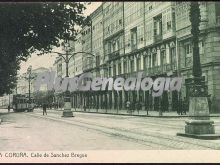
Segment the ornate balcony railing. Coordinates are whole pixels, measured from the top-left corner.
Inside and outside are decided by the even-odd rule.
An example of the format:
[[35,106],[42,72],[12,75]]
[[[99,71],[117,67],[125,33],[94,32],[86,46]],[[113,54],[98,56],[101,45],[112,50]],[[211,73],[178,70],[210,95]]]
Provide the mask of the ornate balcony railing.
[[120,51],[119,50],[108,54],[108,59],[109,61],[114,59],[120,55]]
[[178,64],[174,63],[172,65],[172,70],[177,70],[177,65]]
[[162,39],[162,35],[155,35],[154,38],[155,42],[161,41]]
[[164,64],[163,66],[163,70],[164,72],[168,72],[172,70],[171,64]]
[[220,16],[217,16],[216,19],[216,23],[219,24],[220,24]]

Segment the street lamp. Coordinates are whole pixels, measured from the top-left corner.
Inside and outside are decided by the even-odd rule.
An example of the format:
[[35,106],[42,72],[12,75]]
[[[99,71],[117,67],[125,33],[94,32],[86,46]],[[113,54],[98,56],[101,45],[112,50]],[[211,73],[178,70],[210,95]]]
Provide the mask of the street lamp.
[[31,112],[31,85],[30,87],[31,83],[31,80],[35,78],[35,76],[32,76],[32,66],[30,65],[27,70],[28,77],[25,77],[26,80],[28,80],[28,112]]
[[[68,49],[67,48],[65,53],[55,52],[57,51],[50,51],[46,53],[53,53],[58,54],[58,56],[62,57],[66,65],[66,73],[65,77],[69,77],[69,63],[71,58],[75,56],[75,55],[80,53],[81,54],[86,54],[90,55],[95,56],[94,54],[87,52],[82,51],[73,53],[70,53]],[[67,89],[65,92],[64,101],[64,109],[62,117],[74,117],[73,115],[73,111],[72,113],[71,108],[70,93]],[[65,47],[70,46],[68,42],[68,45],[64,45],[67,46]],[[40,55],[44,53],[39,53],[41,54],[37,54]]]
[[214,123],[215,122],[210,120],[209,113],[209,109],[207,97],[208,96],[207,85],[206,87],[205,82],[202,78],[202,70],[200,61],[199,46],[198,47],[199,39],[199,35],[200,31],[199,29],[201,20],[199,19],[201,18],[200,13],[199,2],[190,2],[190,13],[189,13],[191,25],[192,42],[193,46],[193,78],[189,87],[190,101],[189,109],[189,113],[190,119],[186,122],[185,129],[185,133],[178,133],[176,134],[182,136],[191,137],[205,139],[213,139],[219,137],[220,137],[219,135],[215,135]]

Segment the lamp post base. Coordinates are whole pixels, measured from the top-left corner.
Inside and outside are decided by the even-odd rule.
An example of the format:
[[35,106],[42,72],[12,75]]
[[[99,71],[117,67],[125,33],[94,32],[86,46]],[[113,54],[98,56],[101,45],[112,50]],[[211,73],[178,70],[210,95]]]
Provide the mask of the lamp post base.
[[185,129],[185,133],[188,134],[194,134],[198,135],[199,133],[199,135],[204,134],[215,134],[214,123],[214,121],[208,120],[188,120],[190,121],[186,121]]
[[62,117],[74,117],[73,114],[73,112],[71,110],[71,103],[69,102],[65,102],[64,105],[64,109]]
[[67,90],[66,95],[64,99],[65,103],[64,101],[64,109],[62,117],[74,117],[73,114],[72,110],[71,112],[71,108],[70,95],[68,91]]
[[73,114],[74,113],[70,110],[64,110],[63,113],[62,117],[74,117]]
[[208,140],[213,140],[220,139],[220,134],[203,134],[199,135],[195,134],[179,133],[177,133],[177,136],[181,136],[186,137],[197,139]]
[[209,115],[209,111],[208,102],[206,97],[191,97],[190,100],[190,106],[189,113],[190,119],[186,121],[185,129],[185,133],[177,133],[177,136],[182,136],[200,139],[215,139],[220,138],[220,136],[219,134],[215,134],[214,121],[211,121]]

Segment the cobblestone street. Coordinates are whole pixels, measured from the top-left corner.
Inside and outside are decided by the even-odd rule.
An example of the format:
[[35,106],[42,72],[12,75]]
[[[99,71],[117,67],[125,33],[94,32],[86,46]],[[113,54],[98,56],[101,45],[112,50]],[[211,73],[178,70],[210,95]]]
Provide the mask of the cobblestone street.
[[[62,118],[62,111],[48,110],[48,116],[42,116],[42,110],[37,109],[32,113],[8,113],[4,110],[1,110],[1,116],[2,122],[0,126],[1,135],[0,136],[1,143],[0,144],[1,151],[14,151],[23,150],[32,151],[36,150],[40,151],[49,150],[161,150],[168,149],[177,150],[182,149],[186,150],[197,149],[201,150],[208,149],[220,149],[220,140],[202,140],[176,136],[176,132],[183,132],[185,123],[186,117],[167,118],[145,117],[128,116],[84,113],[74,112],[74,118]],[[217,117],[210,118],[215,121],[215,125],[216,133],[220,133],[220,117]]]

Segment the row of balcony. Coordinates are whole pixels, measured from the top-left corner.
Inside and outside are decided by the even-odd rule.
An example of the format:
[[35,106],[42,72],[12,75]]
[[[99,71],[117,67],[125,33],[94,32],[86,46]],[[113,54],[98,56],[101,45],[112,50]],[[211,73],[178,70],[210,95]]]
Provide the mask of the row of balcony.
[[[116,58],[120,55],[120,51],[118,50],[116,51],[115,51],[111,53],[108,54],[108,61],[114,60]],[[156,35],[154,38],[155,42],[163,41],[162,40],[162,35]],[[132,52],[137,50],[138,49],[137,44],[132,44],[131,46],[131,50]]]
[[[177,71],[177,64],[175,63],[173,64],[165,64],[162,66],[155,66],[150,68],[146,68],[142,71],[145,73],[143,74],[148,76],[159,75],[164,74],[169,72],[172,71],[174,72]],[[137,77],[137,73],[140,71],[136,71],[134,72],[126,73],[113,76],[114,78],[121,77],[127,78],[130,77]]]
[[118,57],[119,57],[120,53],[120,51],[118,50],[113,52],[109,54],[108,55],[108,61],[111,61]]
[[159,74],[163,73],[177,70],[177,64],[175,63],[173,64],[165,64],[161,66],[157,66],[150,68],[147,69],[147,73],[149,73],[149,75],[158,74]]

